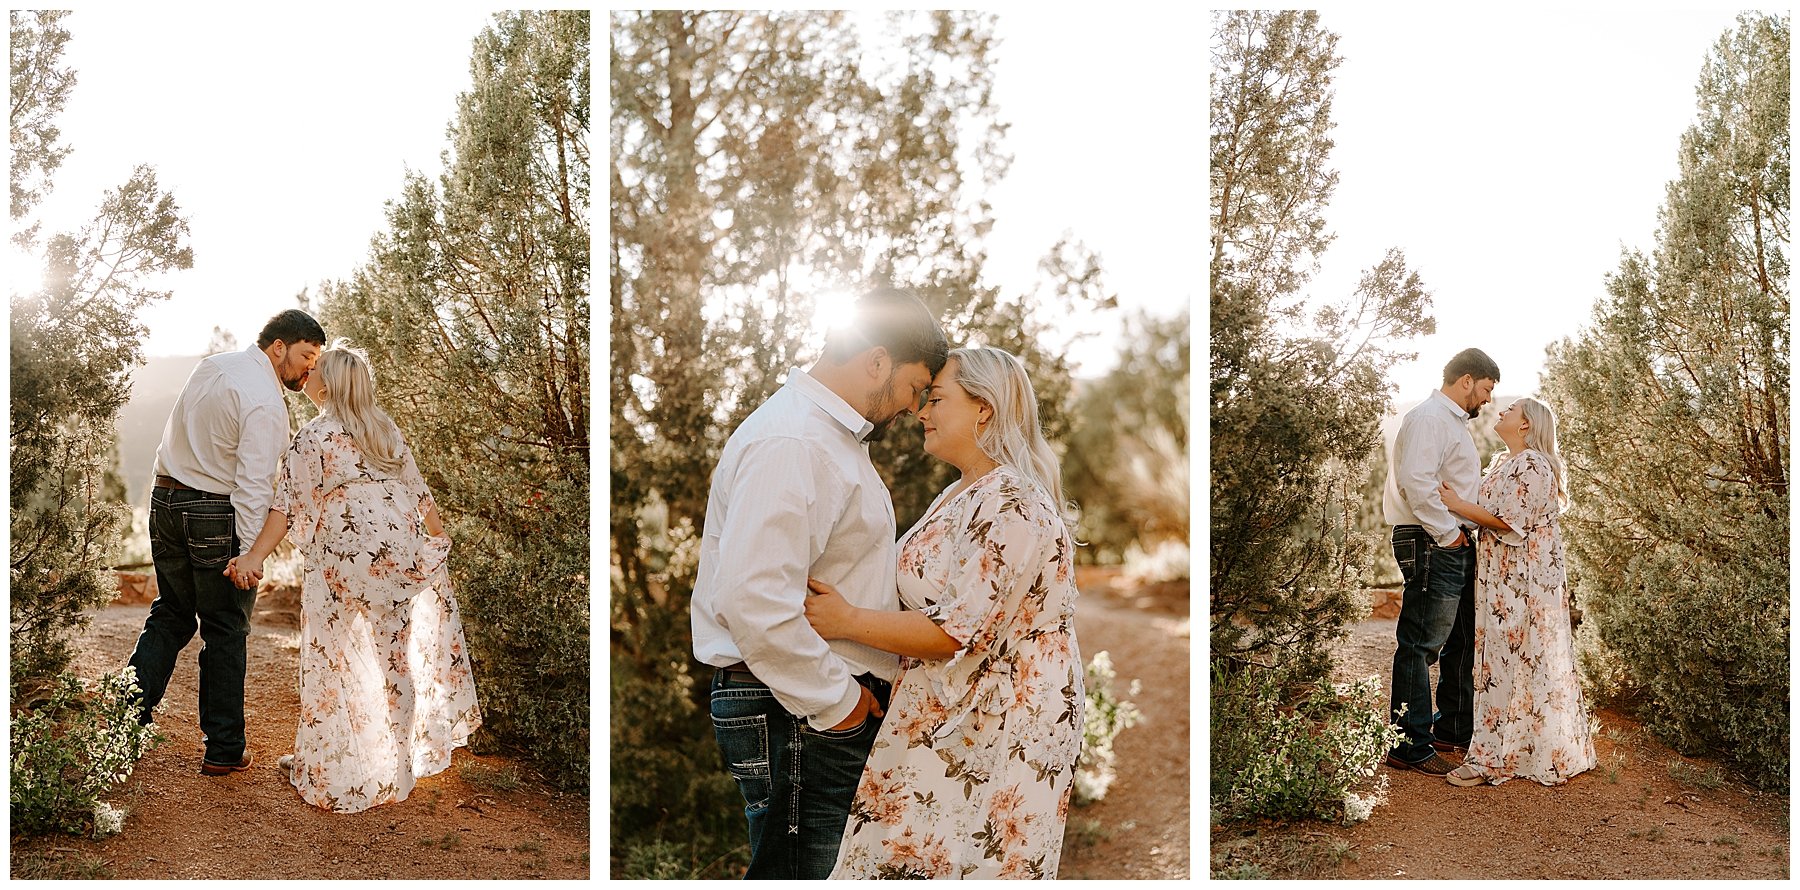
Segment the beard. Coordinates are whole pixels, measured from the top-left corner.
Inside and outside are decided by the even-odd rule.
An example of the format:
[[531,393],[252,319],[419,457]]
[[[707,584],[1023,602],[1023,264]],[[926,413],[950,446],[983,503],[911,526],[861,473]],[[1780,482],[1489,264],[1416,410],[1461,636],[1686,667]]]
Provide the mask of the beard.
[[873,428],[864,441],[870,443],[879,442],[904,412],[896,405],[892,395],[892,386],[898,371],[892,373],[883,385],[870,391],[868,398],[869,408],[862,416],[873,424]]

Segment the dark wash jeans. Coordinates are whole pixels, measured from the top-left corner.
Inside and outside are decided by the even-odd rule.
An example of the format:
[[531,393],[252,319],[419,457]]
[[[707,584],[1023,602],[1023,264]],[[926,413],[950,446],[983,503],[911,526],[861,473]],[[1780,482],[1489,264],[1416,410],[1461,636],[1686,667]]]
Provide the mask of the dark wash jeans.
[[230,558],[239,552],[231,501],[205,492],[152,488],[149,526],[158,592],[129,662],[135,668],[142,693],[140,721],[151,722],[152,709],[161,702],[179,655],[198,629],[203,642],[199,655],[199,723],[205,737],[205,761],[220,764],[237,764],[245,750],[244,686],[247,663],[247,638],[256,591],[239,589],[222,574]]
[[[859,727],[838,732],[815,730],[802,718],[786,712],[766,685],[751,680],[727,679],[723,671],[714,672],[710,704],[716,738],[731,773],[745,799],[752,858],[745,879],[825,879],[835,864],[855,792],[882,718],[872,716]],[[888,683],[866,675],[860,679],[885,709],[891,689]]]
[[[1407,738],[1390,753],[1407,762],[1415,764],[1432,756],[1432,739],[1467,746],[1473,729],[1473,692],[1475,547],[1472,535],[1464,547],[1447,549],[1436,545],[1421,526],[1396,526],[1391,534],[1395,555],[1406,583],[1396,632],[1397,646],[1393,664],[1391,714]],[[1440,665],[1435,727],[1428,669],[1434,661]]]

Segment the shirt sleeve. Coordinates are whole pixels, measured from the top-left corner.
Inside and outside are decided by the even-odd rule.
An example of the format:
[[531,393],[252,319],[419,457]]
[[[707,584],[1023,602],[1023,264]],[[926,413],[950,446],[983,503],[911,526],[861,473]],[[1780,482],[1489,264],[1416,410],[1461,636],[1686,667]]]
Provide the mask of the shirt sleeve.
[[239,554],[247,552],[265,523],[274,500],[274,490],[280,465],[279,458],[288,444],[288,418],[284,404],[257,403],[251,406],[240,416],[236,471],[231,498],[239,540]]
[[1498,533],[1499,540],[1510,546],[1524,546],[1530,532],[1547,524],[1556,516],[1558,509],[1554,476],[1546,458],[1534,452],[1528,452],[1496,470],[1498,474],[1488,496],[1482,499],[1482,506],[1511,527],[1510,531]]
[[317,529],[321,514],[323,466],[321,444],[316,436],[304,429],[295,438],[283,460],[272,509],[285,513],[288,518],[287,538],[303,549],[310,543]]
[[1440,469],[1447,444],[1437,424],[1421,423],[1404,423],[1395,441],[1396,457],[1395,466],[1397,490],[1419,523],[1439,546],[1449,547],[1461,532],[1461,525],[1444,504],[1438,490],[1441,483]]
[[1007,655],[1007,645],[1018,636],[1013,624],[1022,618],[1032,598],[1047,594],[1043,575],[1050,565],[1049,552],[1062,531],[1061,525],[1032,491],[1011,481],[972,494],[966,516],[952,532],[949,575],[943,593],[920,610],[962,647],[948,659],[923,659],[919,666],[935,696],[948,707],[947,720],[935,731],[941,738],[976,708],[999,714],[1014,704],[1012,661]]
[[801,439],[769,438],[748,445],[727,488],[729,509],[719,534],[719,560],[728,580],[714,602],[715,618],[729,632],[748,666],[788,712],[806,717],[814,729],[827,729],[845,720],[854,709],[862,693],[847,662],[831,650],[806,619],[804,609],[809,568],[823,554],[836,517],[842,512],[848,489],[832,472],[829,461]]

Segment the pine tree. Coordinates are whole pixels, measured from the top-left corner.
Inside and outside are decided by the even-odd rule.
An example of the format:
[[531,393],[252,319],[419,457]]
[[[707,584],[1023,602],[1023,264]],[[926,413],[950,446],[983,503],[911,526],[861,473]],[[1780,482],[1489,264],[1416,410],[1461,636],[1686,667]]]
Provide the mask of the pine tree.
[[1366,272],[1351,297],[1314,309],[1302,290],[1331,240],[1323,214],[1338,176],[1327,165],[1331,146],[1331,73],[1337,66],[1336,39],[1313,12],[1240,11],[1214,14],[1211,138],[1211,450],[1211,647],[1214,673],[1268,668],[1299,684],[1325,676],[1330,668],[1325,648],[1355,612],[1374,542],[1356,531],[1356,509],[1388,399],[1385,371],[1403,357],[1389,343],[1432,331],[1428,293],[1396,248]]
[[1790,430],[1789,373],[1789,18],[1745,13],[1709,54],[1698,79],[1698,119],[1680,138],[1678,178],[1668,184],[1654,252],[1625,251],[1588,328],[1553,347],[1545,374],[1547,399],[1557,412],[1574,505],[1563,521],[1576,597],[1644,699],[1641,712],[1650,725],[1684,750],[1712,749],[1731,757],[1761,786],[1786,788],[1788,755],[1789,493]]
[[472,43],[470,88],[459,96],[439,181],[409,173],[387,211],[388,228],[375,238],[369,261],[348,280],[327,285],[319,295],[326,330],[368,348],[376,372],[380,401],[409,439],[456,544],[451,560],[484,712],[486,737],[533,753],[548,776],[567,787],[584,788],[589,776],[589,227],[589,19],[585,10],[499,13]]
[[[160,189],[154,169],[140,164],[121,187],[106,192],[90,220],[75,231],[51,235],[41,246],[42,278],[36,288],[11,292],[11,514],[10,615],[12,683],[36,682],[63,669],[72,656],[68,640],[86,621],[83,612],[107,601],[113,589],[103,572],[128,516],[114,469],[114,419],[130,395],[130,372],[142,362],[140,343],[148,331],[135,319],[140,308],[169,294],[151,286],[164,272],[193,266],[187,226],[171,194]],[[56,145],[55,119],[74,84],[74,71],[56,68],[69,36],[59,25],[63,13],[11,13],[13,57],[13,243],[37,250],[39,227],[29,213],[54,185],[50,176],[70,150]]]

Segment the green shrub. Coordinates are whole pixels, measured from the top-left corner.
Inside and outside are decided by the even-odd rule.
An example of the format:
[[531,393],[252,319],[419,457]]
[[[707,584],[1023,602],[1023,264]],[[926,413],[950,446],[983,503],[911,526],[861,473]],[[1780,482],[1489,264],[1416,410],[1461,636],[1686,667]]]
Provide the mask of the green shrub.
[[[12,716],[10,809],[12,830],[16,832],[43,833],[53,832],[84,833],[95,821],[102,793],[128,777],[137,760],[162,739],[154,725],[139,725],[133,701],[138,693],[133,667],[117,673],[103,676],[85,693],[81,681],[68,672],[57,676],[46,702]],[[102,831],[116,831],[116,811],[107,810]]]
[[1211,803],[1227,820],[1259,817],[1361,820],[1383,796],[1380,784],[1371,798],[1356,795],[1350,790],[1374,773],[1387,751],[1400,740],[1400,732],[1385,721],[1377,677],[1339,686],[1320,680],[1298,687],[1298,694],[1284,695],[1277,673],[1252,667],[1229,673],[1215,666],[1211,693]]
[[[1141,712],[1131,701],[1115,697],[1112,685],[1116,677],[1108,652],[1103,650],[1095,654],[1085,669],[1086,702],[1084,712],[1083,744],[1074,779],[1073,801],[1079,805],[1102,799],[1115,778],[1113,742],[1117,735],[1141,720]],[[1136,696],[1141,688],[1141,680],[1133,679],[1128,694]]]
[[[590,676],[586,474],[583,468],[571,468],[568,481],[537,481],[536,500],[523,506],[494,501],[449,520],[460,554],[453,550],[452,565],[484,717],[484,730],[514,749],[528,752],[544,776],[563,789],[586,790],[590,773]],[[475,493],[462,486],[446,486],[448,504],[473,506]],[[529,486],[522,473],[495,471],[486,478],[513,478]]]

